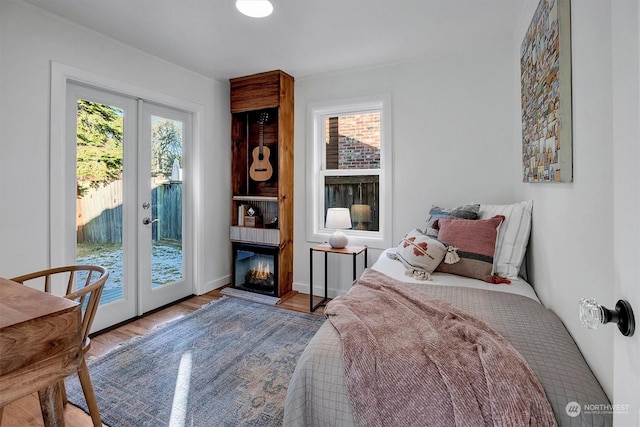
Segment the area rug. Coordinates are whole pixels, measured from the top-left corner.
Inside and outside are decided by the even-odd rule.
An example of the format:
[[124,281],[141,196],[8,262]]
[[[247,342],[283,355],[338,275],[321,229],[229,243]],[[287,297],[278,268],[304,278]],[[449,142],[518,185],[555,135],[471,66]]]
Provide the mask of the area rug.
[[[233,298],[223,297],[182,318],[140,337],[131,340],[107,354],[88,363],[103,423],[112,427],[165,426],[274,426],[282,424],[286,390],[299,356],[306,345],[324,321],[323,317],[288,310]],[[77,376],[73,375],[65,381],[69,401],[87,411],[86,403]]]

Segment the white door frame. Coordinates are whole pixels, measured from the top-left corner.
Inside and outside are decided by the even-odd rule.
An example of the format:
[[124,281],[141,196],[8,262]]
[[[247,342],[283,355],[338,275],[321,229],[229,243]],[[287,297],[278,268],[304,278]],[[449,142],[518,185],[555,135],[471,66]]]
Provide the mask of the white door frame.
[[614,426],[619,427],[636,426],[640,425],[640,265],[640,230],[637,213],[640,208],[640,180],[637,173],[640,165],[640,8],[636,1],[611,1],[612,83],[613,201],[613,217],[611,222],[613,229],[614,275],[612,279],[614,300],[602,304],[608,307],[614,306],[618,299],[628,300],[634,310],[636,325],[635,336],[625,337],[615,329],[613,343],[613,404],[621,406],[614,407]]
[[109,91],[186,111],[192,114],[192,130],[193,140],[192,155],[193,161],[185,177],[192,183],[193,191],[192,206],[190,217],[182,219],[191,223],[193,228],[192,250],[193,258],[193,293],[200,294],[203,290],[204,264],[202,260],[204,252],[203,247],[202,231],[203,206],[202,187],[203,160],[200,154],[203,128],[201,122],[204,115],[204,106],[134,85],[126,83],[67,65],[51,61],[50,145],[50,177],[49,254],[50,266],[68,265],[75,262],[75,242],[74,203],[69,204],[68,175],[68,157],[64,154],[69,150],[65,143],[66,132],[69,125],[65,108],[66,100],[67,82],[71,81],[96,87]]

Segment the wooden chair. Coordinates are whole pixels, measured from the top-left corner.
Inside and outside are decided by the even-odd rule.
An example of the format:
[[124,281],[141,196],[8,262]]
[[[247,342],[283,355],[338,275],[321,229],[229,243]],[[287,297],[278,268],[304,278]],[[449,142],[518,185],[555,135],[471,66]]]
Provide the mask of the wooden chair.
[[[82,307],[82,316],[81,337],[83,356],[89,351],[91,342],[89,335],[94,318],[98,308],[104,285],[109,276],[109,272],[104,267],[85,265],[74,265],[44,270],[12,278],[12,281],[31,285],[38,285],[46,292],[51,293],[52,281],[61,280],[66,281],[66,287],[65,298],[79,302]],[[101,427],[102,425],[98,408],[85,357],[83,357],[78,374],[83,391],[94,427]],[[68,403],[63,380],[60,385],[64,404]],[[82,280],[85,284],[79,289],[79,284]]]

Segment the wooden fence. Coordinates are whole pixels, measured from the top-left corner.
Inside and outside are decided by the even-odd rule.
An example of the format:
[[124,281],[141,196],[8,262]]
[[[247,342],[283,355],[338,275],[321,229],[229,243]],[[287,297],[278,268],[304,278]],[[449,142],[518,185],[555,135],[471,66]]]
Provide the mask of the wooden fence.
[[371,221],[367,225],[367,230],[374,231],[379,231],[379,176],[327,176],[325,179],[325,208],[338,207],[344,207],[349,208],[354,204],[362,204],[371,206]]
[[152,191],[152,204],[153,218],[157,218],[160,220],[153,224],[153,239],[158,240],[169,239],[182,241],[182,182],[170,182],[155,187]]
[[[115,181],[105,186],[91,190],[76,202],[77,224],[77,243],[87,242],[96,243],[121,243],[123,232],[122,220],[123,216],[123,189],[122,181]],[[153,223],[152,236],[154,240],[172,239],[180,241],[182,237],[182,182],[171,181],[153,188],[149,216],[160,221]]]

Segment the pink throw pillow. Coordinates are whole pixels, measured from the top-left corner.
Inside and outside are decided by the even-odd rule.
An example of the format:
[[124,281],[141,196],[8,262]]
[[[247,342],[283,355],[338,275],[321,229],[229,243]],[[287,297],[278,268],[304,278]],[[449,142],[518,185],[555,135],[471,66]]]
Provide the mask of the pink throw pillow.
[[511,283],[507,279],[492,275],[493,261],[498,233],[498,229],[505,217],[500,214],[489,219],[477,220],[453,219],[439,219],[439,228],[438,239],[446,245],[455,247],[460,260],[452,264],[442,263],[438,266],[437,271],[473,278],[492,283]]

